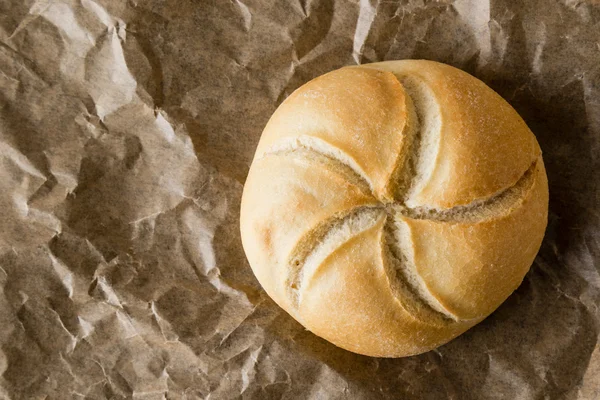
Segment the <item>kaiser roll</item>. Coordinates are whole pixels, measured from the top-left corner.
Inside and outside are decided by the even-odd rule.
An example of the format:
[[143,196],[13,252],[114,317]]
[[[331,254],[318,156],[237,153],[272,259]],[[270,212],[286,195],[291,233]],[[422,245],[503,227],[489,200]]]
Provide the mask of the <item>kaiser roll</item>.
[[271,298],[310,331],[344,349],[370,356],[399,357],[423,353],[453,339],[488,316],[519,286],[539,250],[547,222],[548,194],[547,179],[539,145],[531,131],[510,105],[481,81],[451,66],[429,61],[404,60],[341,68],[312,80],[291,94],[274,113],[262,134],[244,189],[241,208],[241,232],[244,249],[255,275]]

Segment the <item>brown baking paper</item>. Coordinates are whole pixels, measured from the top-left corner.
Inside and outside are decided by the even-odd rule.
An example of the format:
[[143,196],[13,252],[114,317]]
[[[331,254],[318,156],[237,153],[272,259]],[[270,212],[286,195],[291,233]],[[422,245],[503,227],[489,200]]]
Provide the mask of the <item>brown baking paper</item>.
[[[187,0],[0,0],[0,399],[599,399],[600,389],[600,5],[596,0],[315,1]],[[300,85],[325,72],[345,65],[406,58],[425,58],[449,63],[476,75],[501,94],[519,111],[539,139],[547,168],[551,193],[549,225],[540,253],[520,288],[489,318],[454,341],[434,351],[405,359],[378,359],[356,355],[337,348],[305,330],[267,297],[251,272],[241,246],[238,224],[241,191],[262,128],[279,103]]]

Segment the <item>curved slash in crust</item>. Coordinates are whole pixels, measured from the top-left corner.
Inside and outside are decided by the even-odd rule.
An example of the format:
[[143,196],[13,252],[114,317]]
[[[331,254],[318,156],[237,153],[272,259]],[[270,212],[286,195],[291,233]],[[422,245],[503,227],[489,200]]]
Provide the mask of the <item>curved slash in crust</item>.
[[284,139],[276,143],[258,158],[264,158],[272,155],[293,154],[298,154],[303,155],[307,158],[312,159],[325,165],[329,168],[347,177],[349,181],[367,193],[373,194],[371,181],[356,161],[343,151],[324,140],[314,137],[304,135],[297,137]]
[[446,309],[429,289],[418,273],[414,260],[414,255],[409,227],[392,215],[388,215],[385,227],[384,244],[384,250],[386,254],[384,266],[392,292],[404,309],[416,318],[426,323],[437,325],[443,325],[453,321],[459,321],[458,317]]
[[521,204],[535,183],[536,173],[538,165],[537,159],[525,172],[514,185],[486,199],[473,202],[467,205],[459,206],[444,210],[423,207],[415,208],[409,208],[398,205],[392,206],[395,210],[395,212],[413,219],[422,219],[453,223],[472,222],[479,222],[505,215],[509,213]]
[[437,155],[439,151],[439,144],[441,136],[441,123],[439,105],[431,90],[425,83],[414,77],[401,75],[396,77],[402,86],[408,100],[408,104],[414,126],[407,130],[406,144],[402,150],[405,154],[403,162],[398,165],[391,178],[392,182],[387,185],[395,187],[394,196],[397,202],[404,203],[415,193],[419,192],[426,183],[434,168]]
[[294,307],[298,307],[301,301],[302,291],[305,282],[312,276],[327,257],[346,242],[358,234],[372,227],[385,216],[385,211],[380,207],[363,206],[352,209],[341,215],[337,215],[324,221],[317,227],[299,241],[290,256],[288,263],[289,272],[286,287],[288,294]]

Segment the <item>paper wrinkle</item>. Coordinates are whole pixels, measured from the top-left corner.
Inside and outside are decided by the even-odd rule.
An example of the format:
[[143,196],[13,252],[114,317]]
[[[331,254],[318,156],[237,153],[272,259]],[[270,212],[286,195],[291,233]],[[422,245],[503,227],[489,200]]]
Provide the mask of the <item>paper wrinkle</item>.
[[41,16],[48,20],[52,25],[56,26],[63,35],[65,35],[68,40],[78,45],[89,45],[88,49],[94,46],[95,42],[93,37],[84,29],[78,23],[74,13],[68,5],[64,3],[52,2],[39,11]]
[[73,285],[73,276],[67,266],[66,266],[53,256],[52,253],[49,253],[49,256],[55,271],[68,293],[70,299],[73,295],[74,290]]
[[484,65],[489,62],[492,55],[492,36],[490,30],[490,2],[477,0],[459,0],[452,3],[452,7],[456,10],[462,21],[466,25],[470,28],[477,44],[479,53],[478,56],[480,65]]
[[[536,0],[532,3],[460,0],[395,2],[360,0],[348,4],[330,0],[273,3],[241,0],[230,2],[121,2],[110,0],[29,1],[0,9],[0,204],[4,212],[0,230],[0,398],[213,398],[408,399],[441,398],[590,399],[600,397],[599,370],[600,293],[598,187],[600,138],[598,53],[600,6],[597,2]],[[332,69],[361,62],[423,57],[449,63],[470,72],[494,88],[519,111],[540,142],[550,183],[550,223],[542,249],[520,288],[492,316],[462,336],[432,352],[407,359],[374,359],[348,353],[314,336],[284,313],[260,288],[246,261],[239,233],[239,210],[243,184],[262,130],[280,101],[305,82]]]
[[362,54],[365,43],[374,21],[376,13],[376,9],[371,2],[373,0],[359,0],[359,12],[353,44],[353,55],[354,61],[359,65],[362,61]]
[[251,31],[250,30],[252,26],[252,14],[248,6],[245,4],[240,0],[235,0],[235,2],[238,6],[243,17],[244,22],[244,26],[246,30],[247,31]]
[[89,92],[96,105],[96,112],[102,121],[107,116],[133,100],[137,83],[133,76],[128,72],[123,52],[117,32],[114,28],[111,28],[105,37],[101,39],[97,53],[88,54],[86,61],[86,78],[90,86]]
[[102,6],[95,2],[90,0],[81,0],[81,3],[84,8],[92,12],[98,19],[100,21],[108,28],[113,27],[119,23],[120,19],[113,19]]

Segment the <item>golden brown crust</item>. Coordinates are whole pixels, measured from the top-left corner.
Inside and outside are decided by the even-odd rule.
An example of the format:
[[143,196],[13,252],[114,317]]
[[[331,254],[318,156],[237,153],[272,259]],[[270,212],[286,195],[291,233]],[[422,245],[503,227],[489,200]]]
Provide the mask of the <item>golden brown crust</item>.
[[376,195],[386,198],[391,198],[391,193],[387,185],[398,164],[403,161],[404,133],[408,128],[407,98],[401,85],[392,73],[363,69],[341,69],[314,79],[288,97],[274,113],[263,132],[256,154],[260,157],[286,140],[309,136],[340,150],[361,169],[366,179],[368,179]]
[[293,93],[274,114],[265,129],[247,179],[242,199],[241,228],[243,245],[255,275],[270,296],[308,329],[341,347],[365,355],[395,357],[421,353],[449,341],[486,317],[519,285],[538,251],[546,225],[548,200],[546,176],[537,141],[514,110],[496,94],[477,79],[451,67],[427,61],[400,61],[339,69],[310,82]]
[[245,186],[241,211],[241,222],[242,238],[244,249],[257,277],[271,297],[284,308],[292,307],[285,294],[284,286],[289,274],[290,258],[297,243],[316,229],[320,223],[334,215],[341,214],[360,206],[375,204],[375,199],[347,181],[346,177],[327,168],[317,161],[309,159],[300,154],[275,154],[256,160],[253,164]]
[[531,265],[542,241],[547,219],[548,196],[546,175],[541,157],[534,167],[532,185],[522,198],[516,201],[512,208],[481,221],[453,222],[444,222],[428,219],[413,219],[409,217],[401,217],[410,229],[417,271],[429,289],[443,305],[448,310],[460,319],[473,319],[487,316],[517,288]]
[[470,321],[435,327],[417,320],[401,307],[391,291],[389,282],[383,266],[382,236],[385,219],[381,219],[375,225],[344,243],[324,261],[305,287],[299,311],[300,321],[316,334],[343,348],[361,354],[373,356],[391,357],[417,354],[440,345],[461,333],[478,321]]
[[369,64],[365,67],[392,72],[401,79],[405,76],[421,81],[430,88],[439,106],[441,125],[439,131],[439,145],[433,162],[434,168],[423,188],[410,199],[409,204],[414,207],[423,206],[446,208],[467,204],[479,199],[487,198],[513,185],[541,154],[537,141],[521,118],[504,99],[476,78],[458,69],[436,62],[420,60],[405,60]]

